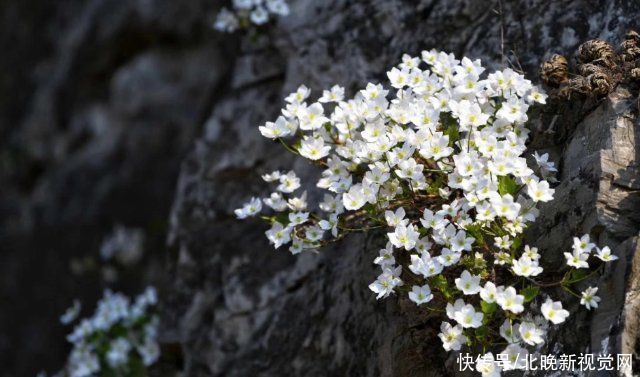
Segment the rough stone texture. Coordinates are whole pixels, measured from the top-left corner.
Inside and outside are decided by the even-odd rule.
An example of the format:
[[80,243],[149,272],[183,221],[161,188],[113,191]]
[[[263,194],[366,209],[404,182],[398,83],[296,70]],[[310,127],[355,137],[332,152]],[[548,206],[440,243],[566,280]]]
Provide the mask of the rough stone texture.
[[[286,152],[261,137],[255,128],[265,121],[274,119],[286,93],[303,83],[317,91],[339,82],[352,92],[368,81],[385,81],[384,72],[406,52],[412,54],[433,47],[482,59],[493,67],[501,66],[501,26],[505,33],[504,60],[523,67],[532,78],[543,57],[555,52],[571,54],[580,42],[597,36],[617,42],[640,9],[626,2],[548,1],[504,2],[502,17],[495,12],[500,5],[469,1],[369,1],[293,1],[292,16],[282,21],[270,32],[273,48],[245,43],[235,63],[230,93],[216,104],[203,135],[183,164],[171,221],[170,243],[178,250],[171,310],[167,311],[167,339],[182,343],[186,376],[307,375],[423,376],[447,374],[434,330],[438,324],[401,298],[377,302],[365,286],[377,276],[371,264],[381,237],[353,237],[329,250],[295,257],[271,250],[261,233],[265,229],[258,221],[236,222],[231,211],[247,198],[267,190],[256,173],[293,167],[300,175],[313,177],[314,169],[299,161],[293,162]],[[576,101],[547,109],[531,122],[535,129],[532,147],[550,152],[561,169],[556,201],[544,208],[540,224],[529,233],[530,240],[541,247],[550,265],[563,261],[562,252],[570,247],[570,236],[589,231],[599,242],[609,244],[621,259],[596,280],[603,294],[602,309],[591,315],[583,312],[549,340],[549,352],[584,352],[588,345],[593,352],[617,352],[621,336],[629,347],[637,337],[634,327],[623,322],[622,310],[635,300],[632,290],[625,298],[625,287],[638,276],[628,275],[639,226],[637,186],[637,90],[621,88],[602,101]],[[450,358],[446,363],[451,371],[455,362]]]
[[[339,82],[352,93],[369,81],[384,81],[385,71],[406,53],[435,48],[482,59],[493,68],[512,63],[534,78],[538,63],[555,52],[570,56],[582,40],[598,37],[617,43],[625,30],[638,19],[640,8],[635,2],[620,0],[493,0],[290,0],[293,13],[258,39],[217,34],[208,28],[220,1],[124,0],[52,1],[9,0],[0,5],[2,20],[0,71],[0,298],[0,376],[20,376],[59,369],[65,356],[64,329],[55,321],[77,295],[90,306],[104,284],[97,276],[71,277],[68,266],[71,258],[96,253],[101,240],[116,223],[144,229],[149,241],[143,270],[130,271],[119,287],[135,294],[143,284],[166,277],[163,337],[167,359],[155,374],[170,375],[164,366],[184,370],[186,376],[307,375],[429,376],[446,374],[432,320],[405,299],[376,302],[366,286],[377,274],[371,261],[381,243],[379,235],[355,236],[322,253],[297,256],[273,251],[265,242],[262,223],[236,221],[231,213],[243,200],[266,190],[257,173],[292,167],[310,182],[316,171],[261,137],[256,126],[275,118],[285,95],[302,83],[317,91]],[[611,244],[621,259],[599,278],[600,289],[609,293],[596,315],[582,314],[551,341],[555,350],[582,351],[587,343],[594,350],[637,350],[638,266],[638,152],[637,88],[621,88],[602,101],[579,101],[550,107],[531,122],[535,129],[532,148],[549,151],[561,169],[557,200],[544,209],[540,224],[528,237],[543,248],[551,264],[559,258],[571,234],[592,232],[600,242]],[[169,272],[163,275],[159,265],[169,258]],[[164,247],[167,227],[170,248]]]
[[[637,154],[640,129],[638,122],[637,89],[632,92],[622,86],[605,98],[595,108],[583,109],[584,114],[572,113],[581,119],[565,141],[549,149],[561,166],[555,200],[541,207],[541,215],[536,225],[528,234],[529,242],[537,245],[545,252],[544,256],[549,266],[563,264],[562,251],[570,248],[570,238],[566,236],[590,233],[599,244],[610,246],[620,260],[606,266],[602,274],[578,285],[583,289],[589,286],[598,286],[602,301],[600,307],[591,317],[582,311],[571,324],[552,336],[548,351],[571,353],[585,352],[586,344],[591,353],[619,353],[632,347],[640,334],[634,325],[635,315],[630,315],[629,309],[638,305],[637,297],[633,293],[638,280],[636,254],[640,221],[637,210],[640,206],[637,172],[640,165]],[[570,298],[569,294],[557,291],[558,297]],[[538,135],[537,144],[544,140],[544,136]],[[631,318],[631,322],[625,322],[625,318]],[[578,309],[577,303],[572,309]]]

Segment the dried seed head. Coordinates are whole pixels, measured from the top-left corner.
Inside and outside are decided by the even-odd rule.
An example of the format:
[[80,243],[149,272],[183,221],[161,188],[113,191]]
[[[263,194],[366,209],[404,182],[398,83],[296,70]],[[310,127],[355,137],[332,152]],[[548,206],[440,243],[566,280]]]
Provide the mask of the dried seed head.
[[588,95],[592,92],[592,87],[589,79],[584,77],[578,76],[579,77],[572,78],[569,83],[568,86],[572,91],[583,94]]
[[636,60],[636,59],[640,58],[640,47],[634,46],[630,46],[632,47],[627,48],[623,51],[622,56],[623,60],[627,62]]
[[606,71],[604,70],[606,69],[601,66],[595,64],[589,63],[585,64],[579,64],[577,68],[580,75],[586,77],[594,73],[599,72]]
[[630,30],[625,36],[625,40],[621,44],[622,52],[621,56],[622,56],[623,61],[627,62],[637,60],[640,56],[640,34],[632,30]]
[[612,77],[604,72],[595,72],[588,77],[589,84],[591,88],[592,93],[598,95],[605,95],[609,93],[613,88],[613,81]]
[[578,60],[582,63],[592,63],[602,65],[608,68],[612,69],[615,67],[617,60],[617,55],[613,47],[605,41],[595,39],[588,41],[580,45],[578,52]]
[[540,70],[540,76],[544,83],[550,86],[554,86],[556,87],[565,82],[568,81],[568,63],[565,57],[558,54],[554,54],[550,59],[542,63]]
[[625,41],[635,41],[636,44],[640,44],[640,34],[634,30],[629,30],[625,35]]

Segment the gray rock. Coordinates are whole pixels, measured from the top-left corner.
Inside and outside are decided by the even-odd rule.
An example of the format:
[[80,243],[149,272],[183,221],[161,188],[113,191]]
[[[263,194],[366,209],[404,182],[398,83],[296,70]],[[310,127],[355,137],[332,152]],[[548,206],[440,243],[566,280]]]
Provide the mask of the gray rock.
[[[521,66],[534,79],[537,65],[550,53],[572,53],[580,42],[597,36],[617,42],[640,9],[629,2],[609,2],[596,8],[587,1],[559,2],[528,1],[504,2],[501,17],[498,3],[468,2],[337,1],[293,1],[292,16],[280,21],[277,29],[270,32],[275,49],[245,47],[236,62],[232,84],[237,89],[217,103],[207,124],[207,130],[183,164],[171,220],[170,243],[180,252],[175,264],[173,293],[166,319],[167,339],[183,344],[185,375],[243,376],[248,375],[342,375],[399,376],[448,375],[455,367],[455,359],[445,360],[436,336],[438,323],[400,298],[376,302],[366,287],[377,275],[371,264],[380,242],[380,236],[352,237],[321,253],[294,257],[283,251],[273,252],[263,237],[264,226],[255,221],[236,222],[231,212],[247,198],[266,191],[257,174],[292,167],[302,175],[313,177],[318,172],[301,162],[293,162],[287,153],[260,136],[256,126],[275,118],[285,95],[303,83],[317,92],[338,82],[352,93],[369,81],[383,81],[385,71],[399,60],[402,53],[418,54],[421,49],[436,48],[481,59],[491,67],[499,67],[502,61]],[[590,232],[601,244],[609,244],[622,259],[593,281],[603,292],[602,309],[591,315],[583,312],[548,341],[552,352],[619,351],[621,336],[627,349],[634,346],[636,326],[625,326],[622,309],[636,305],[633,293],[625,296],[626,285],[635,279],[629,273],[638,228],[636,92],[621,88],[600,103],[589,105],[577,100],[531,121],[535,129],[532,148],[548,151],[561,168],[556,200],[543,208],[540,221],[528,234],[529,241],[541,247],[549,264],[564,263],[562,252],[570,247],[570,236]],[[504,59],[501,55],[501,28],[504,32]]]

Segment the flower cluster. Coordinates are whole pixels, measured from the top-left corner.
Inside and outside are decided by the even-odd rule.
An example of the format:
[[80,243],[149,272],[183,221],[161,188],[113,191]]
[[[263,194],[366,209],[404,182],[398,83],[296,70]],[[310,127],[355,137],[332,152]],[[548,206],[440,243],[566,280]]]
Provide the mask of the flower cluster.
[[277,16],[287,16],[289,13],[289,7],[285,0],[233,0],[233,10],[229,10],[228,8],[224,8],[219,12],[213,25],[216,30],[229,33],[235,32],[236,30],[249,28],[252,24],[258,26],[266,24],[271,19]]
[[[325,90],[316,102],[309,101],[310,90],[304,86],[288,96],[281,117],[258,128],[264,137],[279,141],[286,149],[324,168],[316,186],[327,191],[317,211],[308,210],[307,193],[293,194],[303,186],[294,171],[264,174],[263,179],[278,185],[268,198],[254,198],[235,212],[239,219],[257,215],[267,209],[272,213],[261,216],[272,225],[265,234],[276,249],[287,244],[292,254],[313,250],[357,231],[385,231],[388,242],[373,261],[382,272],[369,287],[380,300],[394,293],[407,293],[410,300],[426,310],[442,313],[441,338],[445,350],[459,351],[463,346],[485,350],[504,345],[497,356],[515,361],[503,369],[519,369],[529,348],[543,344],[548,326],[563,323],[569,314],[560,301],[536,299],[541,288],[556,285],[578,297],[586,308],[598,307],[597,287],[590,287],[580,295],[569,287],[592,275],[582,273],[595,246],[586,235],[574,241],[573,253],[567,253],[566,274],[556,284],[542,283],[543,266],[537,248],[523,244],[523,232],[538,216],[537,204],[553,200],[556,168],[546,155],[533,154],[531,167],[524,156],[529,130],[525,127],[529,107],[537,103],[545,104],[546,95],[522,75],[508,68],[485,75],[480,61],[431,50],[422,52],[421,58],[404,55],[401,64],[387,72],[392,90],[370,82],[351,99],[345,99],[344,89],[338,86]],[[499,373],[497,364],[486,362],[480,369],[485,376]],[[614,260],[607,247],[596,252],[600,261]]]
[[[80,377],[100,375],[115,375],[142,376],[146,367],[154,363],[158,359],[160,351],[156,340],[159,322],[159,318],[153,313],[157,300],[157,295],[154,288],[150,287],[132,302],[126,296],[106,290],[102,299],[98,302],[96,310],[92,317],[81,320],[67,337],[68,341],[74,345],[69,357],[66,368],[66,373],[71,377]],[[80,304],[76,301],[73,306],[61,317],[62,324],[69,324],[76,319],[80,311]]]

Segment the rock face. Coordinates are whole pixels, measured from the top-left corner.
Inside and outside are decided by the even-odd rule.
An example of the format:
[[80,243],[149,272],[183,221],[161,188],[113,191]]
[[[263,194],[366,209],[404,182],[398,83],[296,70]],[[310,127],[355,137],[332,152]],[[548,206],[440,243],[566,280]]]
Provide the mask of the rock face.
[[50,373],[60,369],[69,350],[65,337],[68,330],[57,319],[75,298],[81,298],[85,308],[83,315],[89,314],[106,284],[95,269],[82,275],[71,274],[70,261],[89,257],[98,258],[100,244],[116,224],[143,229],[147,240],[144,261],[133,269],[120,271],[120,280],[111,287],[132,294],[139,293],[146,284],[159,282],[164,275],[166,229],[180,163],[209,113],[226,66],[206,17],[216,8],[204,2],[142,1],[20,1],[4,1],[0,8],[3,19],[1,42],[6,52],[1,59],[0,100],[0,248],[0,376],[32,376],[42,369]]
[[[68,267],[70,259],[97,252],[101,240],[117,224],[144,229],[148,241],[145,268],[129,273],[119,287],[135,293],[146,283],[164,280],[163,341],[182,346],[182,365],[164,365],[155,373],[169,376],[166,367],[183,370],[186,376],[306,375],[433,376],[447,374],[432,320],[404,299],[376,300],[367,287],[378,273],[371,262],[381,243],[380,235],[354,236],[319,254],[292,255],[273,251],[264,238],[262,223],[235,221],[232,210],[246,199],[266,191],[258,173],[293,168],[310,183],[318,172],[260,136],[257,126],[276,117],[285,95],[303,83],[317,92],[337,83],[352,93],[370,81],[387,81],[384,73],[406,53],[416,55],[423,49],[435,48],[483,60],[492,68],[511,64],[535,78],[537,65],[551,53],[571,54],[582,40],[599,37],[616,43],[640,16],[640,6],[631,1],[455,0],[290,0],[292,14],[257,38],[211,32],[210,20],[220,6],[216,1],[129,0],[39,1],[9,0],[0,5],[5,20],[0,41],[8,52],[0,58],[0,153],[0,240],[0,300],[0,376],[15,376],[59,369],[66,353],[63,328],[57,325],[57,317],[78,295],[90,304],[105,283],[95,276],[72,277]],[[540,222],[528,235],[552,263],[568,245],[570,235],[589,231],[621,258],[597,280],[603,295],[602,309],[590,316],[583,313],[548,342],[554,352],[600,351],[638,353],[639,270],[637,233],[639,228],[637,88],[620,88],[601,101],[574,101],[546,110],[531,121],[535,130],[531,148],[550,152],[561,169],[556,201],[544,208]],[[167,273],[160,268],[169,259]]]
[[[326,375],[415,376],[447,374],[434,330],[438,325],[401,298],[377,302],[366,287],[377,275],[371,263],[381,242],[376,234],[350,238],[331,249],[295,257],[271,250],[262,234],[265,226],[256,221],[236,222],[231,211],[250,196],[264,193],[266,188],[257,175],[275,169],[293,169],[301,175],[312,177],[318,172],[261,137],[255,128],[265,121],[275,119],[283,97],[302,83],[317,91],[338,82],[352,92],[370,81],[385,81],[384,72],[405,53],[416,55],[421,49],[436,48],[481,59],[496,68],[503,62],[519,65],[534,78],[536,67],[550,52],[572,53],[580,42],[595,36],[617,42],[640,9],[626,2],[563,2],[517,1],[488,5],[484,2],[326,1],[298,1],[293,3],[292,14],[270,32],[270,47],[244,44],[235,61],[229,92],[215,105],[204,132],[183,164],[171,220],[170,243],[179,251],[174,270],[175,282],[165,325],[175,330],[167,338],[183,345],[185,375],[243,376],[250,375]],[[581,353],[588,344],[590,352],[631,353],[636,345],[637,269],[631,270],[639,227],[637,89],[620,87],[607,98],[597,101],[577,100],[546,111],[531,121],[535,129],[531,148],[550,152],[560,169],[557,199],[543,208],[539,223],[528,234],[531,243],[540,247],[549,263],[563,263],[562,252],[570,247],[570,235],[590,233],[600,242],[612,245],[620,261],[589,284],[599,284],[604,299],[600,310],[589,316],[583,312],[548,341],[548,353]],[[448,360],[449,371],[456,367],[453,360]]]

